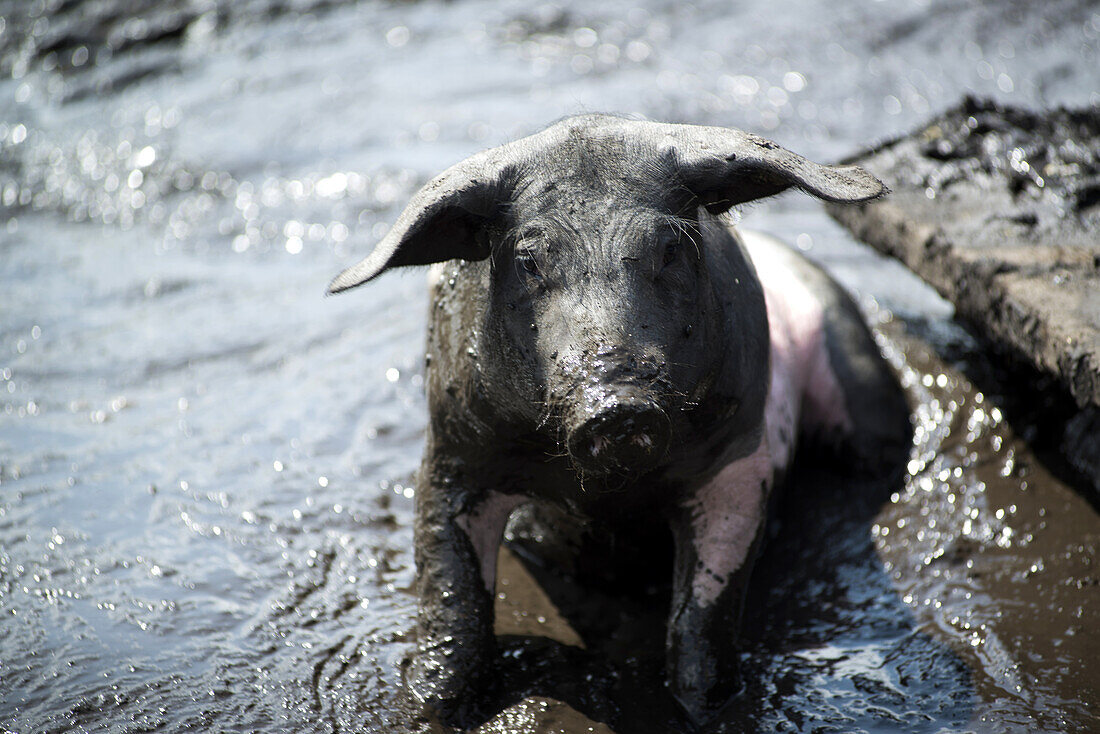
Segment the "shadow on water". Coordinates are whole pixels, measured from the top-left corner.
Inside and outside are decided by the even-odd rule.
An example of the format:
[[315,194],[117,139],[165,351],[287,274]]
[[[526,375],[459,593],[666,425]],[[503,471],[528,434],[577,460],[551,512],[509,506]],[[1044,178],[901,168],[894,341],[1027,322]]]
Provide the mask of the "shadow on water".
[[969,329],[952,324],[951,328],[945,329],[944,324],[924,319],[912,319],[907,322],[907,331],[918,339],[935,344],[940,358],[961,374],[1003,411],[1006,421],[1027,445],[1035,460],[1062,483],[1075,489],[1096,513],[1100,511],[1100,479],[1092,480],[1083,468],[1074,464],[1066,445],[1072,439],[1067,429],[1075,423],[1089,421],[1092,431],[1098,428],[1096,408],[1081,409],[1057,377],[1040,371],[1023,357],[971,335]]
[[[967,666],[946,646],[919,630],[911,612],[901,602],[873,549],[871,530],[877,511],[899,487],[885,482],[859,482],[821,466],[803,465],[792,477],[770,529],[771,537],[756,566],[746,607],[742,666],[746,686],[706,730],[720,732],[805,730],[857,732],[934,731],[963,729],[970,718],[973,692]],[[526,566],[587,646],[585,651],[565,644],[512,636],[505,642],[503,677],[514,695],[558,700],[623,734],[693,730],[664,685],[664,633],[668,602],[668,584],[653,581],[671,570],[659,559],[631,556],[650,571],[649,584],[623,596],[624,583],[577,587],[574,580],[528,561]]]

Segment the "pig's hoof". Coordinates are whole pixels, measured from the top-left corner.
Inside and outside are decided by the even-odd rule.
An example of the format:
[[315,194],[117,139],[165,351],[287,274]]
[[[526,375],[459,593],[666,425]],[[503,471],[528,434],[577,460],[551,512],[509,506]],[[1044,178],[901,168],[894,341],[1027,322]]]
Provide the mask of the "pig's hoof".
[[719,715],[732,700],[744,690],[739,676],[734,674],[724,676],[711,686],[677,690],[673,687],[674,696],[697,730],[701,730],[710,725],[715,723]]
[[468,666],[468,671],[461,670],[436,654],[422,652],[414,658],[408,670],[407,685],[414,698],[446,725],[461,728],[477,723],[480,712],[481,697],[484,693],[481,677],[476,671],[485,666]]

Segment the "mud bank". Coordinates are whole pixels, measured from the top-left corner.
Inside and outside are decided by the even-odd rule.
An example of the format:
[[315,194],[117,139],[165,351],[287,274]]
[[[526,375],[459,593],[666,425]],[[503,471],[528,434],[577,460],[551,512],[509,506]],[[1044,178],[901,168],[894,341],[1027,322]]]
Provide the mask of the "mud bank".
[[1073,398],[1077,409],[1066,419],[1061,449],[1070,463],[1100,490],[1100,108],[1058,109],[1038,113],[969,98],[914,132],[855,157],[893,188],[892,196],[855,209],[830,208],[831,215],[876,249],[901,260],[956,305],[957,314],[1000,351],[1050,377]]

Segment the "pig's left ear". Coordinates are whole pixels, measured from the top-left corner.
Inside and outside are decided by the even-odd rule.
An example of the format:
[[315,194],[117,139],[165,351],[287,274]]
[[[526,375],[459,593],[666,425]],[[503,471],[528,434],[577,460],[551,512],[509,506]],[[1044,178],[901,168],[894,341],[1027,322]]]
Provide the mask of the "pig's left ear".
[[480,153],[457,164],[432,180],[416,193],[394,224],[368,257],[339,274],[328,287],[328,292],[333,294],[361,285],[393,267],[430,264],[453,259],[478,260],[486,258],[490,253],[484,237],[480,236],[484,223],[497,212],[504,197],[509,168],[503,161],[500,148]]
[[703,203],[711,213],[720,213],[735,205],[777,194],[793,186],[822,199],[833,202],[854,203],[876,198],[889,192],[878,179],[856,165],[832,166],[815,163],[763,138],[736,129],[685,125],[663,125],[666,143],[674,148],[682,181]]

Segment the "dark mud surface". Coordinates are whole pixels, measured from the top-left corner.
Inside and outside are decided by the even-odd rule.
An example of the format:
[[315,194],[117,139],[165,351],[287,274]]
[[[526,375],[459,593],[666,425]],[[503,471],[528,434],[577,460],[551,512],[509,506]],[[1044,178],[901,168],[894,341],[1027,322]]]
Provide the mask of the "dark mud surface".
[[890,199],[835,214],[878,248],[899,257],[939,289],[964,316],[995,341],[1015,348],[1037,367],[1058,376],[1080,404],[1100,405],[1100,106],[1076,110],[1058,109],[1036,112],[970,99],[910,135],[857,157],[894,189]]
[[[411,512],[424,420],[421,365],[426,307],[423,274],[390,277],[351,297],[321,298],[329,277],[370,249],[416,186],[455,160],[576,111],[603,110],[752,129],[812,157],[829,161],[908,130],[970,91],[1033,107],[1100,104],[1100,16],[1091,2],[851,4],[780,2],[440,3],[0,1],[0,641],[0,729],[22,732],[104,731],[407,732],[437,730],[410,709],[402,691],[402,663],[413,647]],[[1034,448],[1034,429],[1013,423],[1003,394],[975,376],[985,355],[950,320],[952,309],[899,265],[855,243],[809,200],[789,195],[746,212],[746,224],[792,241],[850,286],[882,326],[885,346],[910,390],[917,422],[912,459],[896,485],[867,485],[806,463],[786,497],[755,579],[744,661],[749,683],[723,716],[723,731],[1095,731],[1097,724],[1097,513]],[[531,561],[531,541],[517,538],[499,579],[502,687],[482,731],[659,732],[681,729],[681,717],[659,684],[663,566],[645,561],[617,585],[587,586]]]

